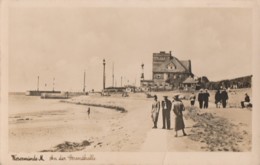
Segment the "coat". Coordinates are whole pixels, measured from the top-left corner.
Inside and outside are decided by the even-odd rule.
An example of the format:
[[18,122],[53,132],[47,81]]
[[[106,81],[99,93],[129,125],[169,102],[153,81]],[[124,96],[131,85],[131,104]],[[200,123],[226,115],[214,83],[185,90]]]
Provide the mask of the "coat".
[[208,92],[205,92],[204,95],[204,101],[208,102],[210,95]]
[[216,104],[220,102],[221,100],[221,95],[220,91],[217,91],[215,95],[215,102]]
[[250,99],[248,95],[245,97],[245,102],[250,102]]
[[221,97],[222,101],[224,101],[228,100],[228,95],[226,91],[225,90],[221,92]]
[[162,109],[165,110],[166,110],[170,111],[172,106],[172,105],[171,101],[167,99],[165,104],[165,101],[162,101],[162,105],[161,103],[162,106]]
[[204,101],[204,93],[200,92],[198,95],[198,100],[199,102]]
[[185,109],[185,108],[182,102],[180,101],[174,101],[173,104],[173,111],[175,115],[175,131],[177,131],[185,128],[185,124],[184,123],[182,111],[186,110]]

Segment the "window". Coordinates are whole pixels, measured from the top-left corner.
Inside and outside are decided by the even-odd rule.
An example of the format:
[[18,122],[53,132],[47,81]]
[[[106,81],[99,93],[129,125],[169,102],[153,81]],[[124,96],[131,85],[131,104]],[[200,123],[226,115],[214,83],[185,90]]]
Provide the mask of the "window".
[[154,74],[153,78],[154,77],[156,79],[162,79],[163,78],[161,74]]
[[171,64],[168,64],[167,69],[171,70],[176,69],[175,65],[173,63],[169,63]]

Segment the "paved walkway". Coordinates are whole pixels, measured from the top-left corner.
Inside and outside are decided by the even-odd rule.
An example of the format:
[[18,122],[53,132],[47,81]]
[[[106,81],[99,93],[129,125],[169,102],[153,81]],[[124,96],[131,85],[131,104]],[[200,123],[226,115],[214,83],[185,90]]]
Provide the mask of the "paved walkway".
[[[147,135],[146,139],[141,148],[141,152],[166,152],[171,151],[169,152],[178,151],[189,151],[190,149],[189,144],[190,146],[192,142],[194,142],[189,139],[188,140],[188,136],[184,137],[183,136],[181,131],[178,132],[178,138],[174,138],[175,133],[174,128],[175,117],[172,110],[171,111],[171,130],[163,129],[162,128],[162,111],[160,110],[158,122],[157,126],[159,127],[156,129],[151,129],[147,134]],[[188,135],[193,124],[191,120],[185,120],[185,118],[184,117],[185,126],[186,126],[185,130]],[[183,100],[185,106],[189,105],[189,101]],[[152,128],[152,123],[151,126]]]
[[[155,129],[151,129],[147,134],[147,137],[144,143],[141,148],[141,152],[167,152],[167,136],[168,130],[164,129],[162,129],[162,114],[161,110],[160,110],[157,127],[159,128]],[[151,126],[152,128],[152,125]]]

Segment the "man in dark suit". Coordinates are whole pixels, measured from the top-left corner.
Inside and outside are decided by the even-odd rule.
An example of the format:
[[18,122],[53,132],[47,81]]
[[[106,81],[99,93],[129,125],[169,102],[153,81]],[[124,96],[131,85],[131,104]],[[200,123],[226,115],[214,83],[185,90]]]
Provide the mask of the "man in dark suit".
[[224,87],[224,89],[221,93],[222,104],[223,108],[226,108],[227,101],[228,99],[228,95],[226,90]]
[[248,106],[249,104],[250,106],[250,98],[246,92],[244,101],[241,101],[241,105],[243,109],[244,108]]
[[202,109],[203,105],[204,98],[204,94],[202,89],[200,89],[200,91],[198,95],[198,100],[200,109]]
[[207,109],[208,108],[208,104],[210,95],[207,89],[206,88],[204,95],[204,104],[203,108]]
[[172,105],[171,101],[169,100],[168,100],[167,96],[164,96],[164,100],[162,102],[162,111],[163,125],[162,129],[165,129],[165,121],[166,123],[167,129],[170,129],[170,113]]

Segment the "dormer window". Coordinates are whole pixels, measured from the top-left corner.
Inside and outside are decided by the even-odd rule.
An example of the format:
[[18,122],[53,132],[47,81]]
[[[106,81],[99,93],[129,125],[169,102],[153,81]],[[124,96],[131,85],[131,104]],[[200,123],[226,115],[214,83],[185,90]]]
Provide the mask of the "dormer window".
[[171,64],[168,64],[167,69],[172,70],[176,69],[175,65],[173,63],[169,63]]

